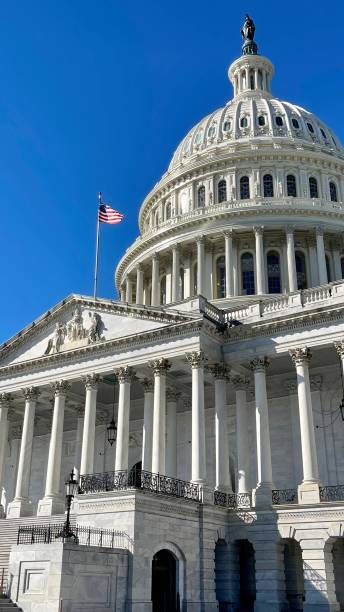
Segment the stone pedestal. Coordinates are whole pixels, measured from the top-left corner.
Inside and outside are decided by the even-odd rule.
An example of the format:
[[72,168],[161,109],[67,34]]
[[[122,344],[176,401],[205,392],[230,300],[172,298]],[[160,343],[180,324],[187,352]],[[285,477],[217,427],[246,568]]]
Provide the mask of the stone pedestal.
[[319,487],[318,483],[314,483],[304,482],[298,486],[298,504],[316,504],[320,503],[320,494]]
[[16,498],[8,505],[7,510],[7,518],[16,518],[28,516],[33,516],[33,507],[31,501],[27,498]]
[[37,511],[37,516],[51,516],[55,514],[63,514],[65,510],[65,501],[61,496],[51,496],[46,496],[39,501]]

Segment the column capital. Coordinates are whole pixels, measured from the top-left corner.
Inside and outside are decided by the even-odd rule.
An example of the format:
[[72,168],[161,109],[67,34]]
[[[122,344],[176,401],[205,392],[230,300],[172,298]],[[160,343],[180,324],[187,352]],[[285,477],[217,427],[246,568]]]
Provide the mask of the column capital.
[[295,225],[289,224],[287,226],[286,224],[285,230],[286,234],[294,234],[294,233],[296,229]]
[[218,362],[220,363],[210,364],[212,365],[207,365],[206,368],[213,376],[216,380],[227,380],[228,382],[229,378],[230,369],[225,363],[221,362]]
[[344,338],[342,339],[334,342],[334,346],[336,350],[338,355],[343,359],[344,359]]
[[205,240],[205,239],[204,235],[200,235],[196,237],[196,243],[199,244],[204,244]]
[[83,379],[85,386],[86,390],[92,389],[97,391],[99,383],[101,381],[101,377],[97,374],[91,373],[93,374],[87,374]]
[[73,411],[77,416],[79,418],[83,417],[85,413],[85,407],[80,405],[81,406],[73,406]]
[[139,262],[136,267],[136,270],[140,272],[143,271],[143,266],[142,262]]
[[154,382],[152,379],[148,378],[145,378],[140,381],[144,391],[144,395],[146,393],[152,393],[154,389]]
[[296,348],[289,351],[289,355],[290,355],[294,365],[296,366],[301,365],[305,363],[308,364],[310,361],[312,355],[310,349],[307,347],[298,347],[300,348]]
[[167,359],[163,358],[159,358],[148,362],[149,367],[153,370],[154,376],[166,376],[168,368],[169,370],[171,366],[170,362]]
[[264,230],[264,226],[253,226],[253,230],[256,236],[259,235],[263,235]]
[[11,394],[9,393],[3,392],[1,393],[0,394],[0,408],[9,408],[11,400]]
[[287,379],[289,380],[284,381],[283,385],[285,389],[290,395],[295,394],[297,394],[297,384],[296,380],[292,379]]
[[124,366],[126,367],[121,367],[116,371],[116,375],[119,382],[120,383],[129,383],[133,381],[135,375],[133,369],[129,366]]
[[201,351],[195,351],[187,353],[185,355],[187,361],[191,366],[193,368],[199,368],[203,367],[206,361],[206,357],[202,349]]
[[27,387],[23,389],[23,394],[26,401],[36,401],[38,398],[40,394],[40,392],[38,388],[31,386],[32,387]]
[[324,234],[324,230],[323,226],[317,226],[316,229],[316,235],[319,236],[323,236]]
[[67,381],[63,380],[59,380],[54,382],[50,384],[50,386],[53,391],[55,397],[61,396],[65,396],[70,388],[70,384]]
[[233,228],[229,228],[224,231],[223,230],[223,235],[225,238],[226,239],[233,238],[234,232]]
[[152,255],[152,261],[159,261],[159,254],[158,252],[154,252]]
[[178,252],[180,249],[180,244],[177,242],[173,244],[172,247],[172,251]]
[[175,389],[173,388],[168,388],[166,392],[166,395],[167,401],[171,402],[175,402],[178,401],[178,400],[181,395],[182,394]]
[[263,356],[261,357],[257,357],[252,360],[249,365],[250,369],[254,372],[265,372],[265,371],[269,366],[270,365],[270,361],[267,357]]
[[316,240],[314,236],[307,236],[306,239],[306,245],[309,247],[316,247]]
[[231,376],[230,380],[235,390],[247,390],[249,386],[250,382],[249,379],[244,376],[238,375],[236,375],[232,377]]

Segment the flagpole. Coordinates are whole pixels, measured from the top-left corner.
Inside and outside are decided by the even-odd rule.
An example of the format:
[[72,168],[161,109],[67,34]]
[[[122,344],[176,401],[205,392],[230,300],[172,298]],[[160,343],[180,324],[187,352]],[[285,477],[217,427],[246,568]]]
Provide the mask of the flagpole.
[[99,237],[100,231],[99,211],[99,207],[102,203],[102,194],[103,193],[99,192],[98,197],[97,219],[96,238],[96,248],[95,261],[94,282],[94,301],[96,301],[97,286],[98,280],[98,271],[99,249]]

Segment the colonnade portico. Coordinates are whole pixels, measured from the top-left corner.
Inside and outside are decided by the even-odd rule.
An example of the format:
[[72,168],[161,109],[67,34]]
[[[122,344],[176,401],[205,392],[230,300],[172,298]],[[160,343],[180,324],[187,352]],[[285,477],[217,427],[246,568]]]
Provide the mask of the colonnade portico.
[[[230,298],[248,294],[263,295],[269,292],[267,253],[277,252],[278,256],[280,292],[288,291],[293,292],[303,288],[324,284],[333,280],[339,280],[343,277],[344,259],[340,254],[340,246],[330,240],[330,251],[325,250],[324,231],[323,226],[317,226],[313,237],[312,232],[306,232],[304,243],[300,244],[296,237],[303,228],[294,224],[283,227],[278,230],[262,225],[255,225],[251,227],[229,228],[218,233],[200,234],[192,239],[180,239],[170,247],[157,251],[151,256],[142,259],[133,270],[125,276],[124,285],[120,288],[121,301],[157,306],[163,303],[175,303],[196,294],[203,295],[208,299]],[[252,287],[248,289],[243,286],[244,262],[240,259],[244,253],[253,254],[252,269]],[[217,263],[222,257],[224,262],[223,287],[219,292],[219,285]],[[295,255],[296,251],[304,259],[303,270],[297,269]],[[209,277],[209,267],[207,249],[207,244],[211,245],[211,281]],[[166,289],[162,298],[161,289],[162,278],[166,284]],[[253,239],[252,244],[244,240],[251,235]],[[281,235],[270,240],[270,236],[277,232]]]
[[[237,494],[249,494],[252,485],[248,482],[249,459],[248,436],[250,422],[255,421],[258,481],[253,491],[253,504],[258,508],[269,507],[274,486],[272,465],[266,377],[269,361],[266,357],[256,357],[246,365],[253,372],[255,407],[249,410],[246,397],[249,381],[247,377],[230,372],[230,368],[222,362],[207,365],[205,355],[202,350],[186,353],[185,357],[192,383],[191,394],[191,460],[190,481],[202,485],[209,483],[206,466],[205,391],[205,373],[212,382],[214,398],[215,470],[214,490],[232,494],[228,457],[234,452],[229,446],[229,435],[227,429],[228,410],[226,394],[227,384],[235,391],[236,421]],[[115,374],[119,388],[116,443],[114,469],[117,473],[129,470],[129,434],[131,395],[131,386],[134,380],[141,382],[143,391],[143,417],[142,470],[178,479],[177,462],[177,405],[179,394],[173,384],[173,369],[167,378],[172,362],[164,358],[158,358],[148,363],[153,376],[140,379],[135,377],[135,368],[125,366],[116,370]],[[307,346],[290,350],[290,364],[294,363],[297,388],[300,424],[303,477],[298,489],[299,503],[319,503],[319,478],[310,386],[308,370],[311,354]],[[54,399],[54,405],[44,495],[38,505],[38,515],[49,515],[63,511],[63,496],[60,490],[63,426],[66,397],[71,384],[63,379],[50,384]],[[33,513],[29,498],[30,470],[36,402],[40,392],[37,388],[30,387],[24,390],[25,410],[18,465],[15,497],[8,507],[8,517],[15,517]],[[94,473],[94,448],[98,388],[102,378],[97,374],[88,374],[83,380],[85,387],[85,405],[82,428],[78,435],[82,440],[80,451],[80,474]],[[8,425],[7,416],[11,398],[10,394],[4,393],[0,398],[1,440]],[[335,344],[344,364],[344,341]],[[0,452],[0,476],[3,472],[4,457]]]

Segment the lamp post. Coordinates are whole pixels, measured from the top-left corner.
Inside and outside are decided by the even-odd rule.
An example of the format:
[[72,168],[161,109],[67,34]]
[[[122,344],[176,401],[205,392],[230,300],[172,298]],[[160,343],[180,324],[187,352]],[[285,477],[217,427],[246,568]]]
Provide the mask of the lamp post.
[[74,498],[78,491],[79,484],[77,479],[75,477],[73,470],[70,474],[69,479],[65,482],[66,492],[66,519],[62,529],[56,536],[56,538],[69,539],[73,538],[77,544],[77,537],[74,533],[71,528],[70,519],[70,514],[72,499]]

